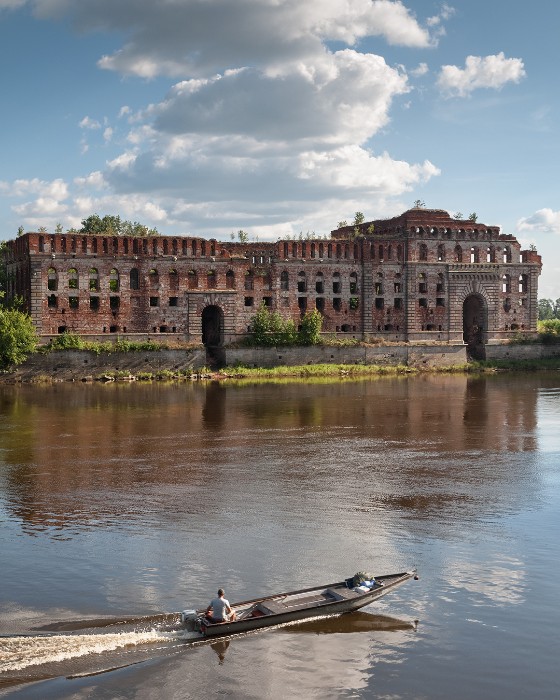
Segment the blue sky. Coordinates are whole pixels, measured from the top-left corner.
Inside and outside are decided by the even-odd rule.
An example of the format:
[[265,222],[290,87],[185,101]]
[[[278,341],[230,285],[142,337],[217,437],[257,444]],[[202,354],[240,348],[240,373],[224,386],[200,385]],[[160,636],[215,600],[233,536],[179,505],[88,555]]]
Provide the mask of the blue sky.
[[478,215],[478,220],[518,236],[524,246],[536,245],[544,261],[538,297],[560,298],[560,205],[557,170],[560,159],[558,58],[559,4],[548,1],[460,0],[446,3],[418,0],[162,0],[0,0],[0,85],[2,100],[0,143],[0,239],[14,238],[20,225],[26,230],[80,227],[80,220],[93,213],[114,214],[155,227],[163,234],[188,234],[225,239],[240,228],[262,241],[309,231],[322,236],[361,210],[367,220],[400,214],[420,198],[428,207]]

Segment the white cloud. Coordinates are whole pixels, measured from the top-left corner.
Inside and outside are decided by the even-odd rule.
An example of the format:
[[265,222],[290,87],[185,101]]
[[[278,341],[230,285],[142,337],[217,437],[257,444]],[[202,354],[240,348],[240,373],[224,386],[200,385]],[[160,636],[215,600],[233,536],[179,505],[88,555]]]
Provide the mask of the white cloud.
[[488,88],[499,89],[509,82],[517,83],[526,75],[523,62],[520,58],[506,58],[503,52],[485,57],[467,56],[464,70],[453,65],[443,65],[438,78],[438,85],[443,92],[462,97],[469,95],[474,90],[480,88]]
[[560,211],[555,211],[549,208],[544,208],[537,211],[532,215],[528,217],[519,219],[517,223],[517,230],[521,232],[526,231],[553,233],[560,233]]
[[103,57],[98,64],[103,68],[147,78],[163,75],[179,77],[207,76],[224,68],[250,66],[261,68],[288,61],[302,60],[321,51],[324,41],[339,40],[350,46],[366,36],[381,36],[390,44],[421,48],[431,46],[435,41],[400,0],[235,0],[176,0],[164,3],[148,3],[143,0],[121,0],[117,3],[101,0],[77,3],[66,0],[40,0],[35,11],[40,17],[59,18],[68,14],[81,31],[105,29],[123,33],[127,42],[114,53]]
[[93,130],[97,130],[101,128],[99,121],[93,119],[86,115],[79,123],[80,128],[85,129]]
[[20,7],[26,4],[27,0],[0,0],[0,10],[5,9],[12,10]]
[[410,75],[414,77],[420,77],[427,74],[429,72],[429,68],[427,64],[423,62],[422,62],[414,69],[410,70]]
[[114,131],[113,133],[113,128],[107,126],[104,130],[103,135],[104,141],[107,142],[111,141]]

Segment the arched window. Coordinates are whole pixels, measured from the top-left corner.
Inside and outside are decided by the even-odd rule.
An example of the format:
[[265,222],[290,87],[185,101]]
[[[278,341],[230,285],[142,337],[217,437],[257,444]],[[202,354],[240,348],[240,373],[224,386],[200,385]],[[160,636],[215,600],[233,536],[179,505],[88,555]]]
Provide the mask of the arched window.
[[132,268],[130,271],[130,289],[133,290],[138,290],[139,288],[139,272],[137,268]]
[[423,293],[423,294],[427,293],[428,286],[427,283],[427,277],[425,273],[420,273],[418,276],[418,289],[419,293]]
[[378,248],[378,253],[379,261],[382,262],[384,261],[384,250],[383,245],[379,245]]
[[472,247],[471,249],[471,253],[470,257],[471,259],[471,263],[479,263],[480,259],[479,258],[479,251],[478,247]]
[[329,243],[327,249],[327,257],[330,259],[332,259],[333,249],[332,244]]
[[316,275],[316,279],[315,286],[317,295],[318,294],[324,294],[324,282],[323,273],[319,272]]
[[443,273],[439,273],[438,275],[436,289],[437,292],[444,292],[445,288],[444,280],[444,276]]
[[313,242],[310,247],[310,256],[311,258],[315,258],[316,256],[316,244]]
[[179,277],[178,273],[176,269],[170,269],[169,272],[169,288],[172,290],[177,290],[179,287]]
[[289,254],[289,246],[288,242],[284,242],[283,245],[283,250],[284,258],[288,258]]
[[263,276],[263,289],[266,290],[271,290],[272,288],[272,280],[270,274],[267,274]]
[[149,270],[149,275],[150,285],[153,289],[159,285],[159,275],[157,270],[153,268]]
[[227,271],[226,276],[226,288],[230,289],[234,289],[235,287],[235,275],[234,271],[230,269],[230,270]]
[[503,262],[506,263],[511,263],[512,259],[511,254],[511,250],[507,245],[503,250]]
[[168,255],[169,253],[169,248],[168,241],[169,240],[165,239],[163,241],[163,251],[164,255]]
[[157,255],[158,251],[158,241],[155,237],[152,241],[152,249],[153,255]]
[[207,288],[216,288],[217,286],[217,275],[215,271],[214,270],[210,270],[207,274]]
[[68,285],[69,289],[78,289],[79,285],[78,276],[78,271],[74,268],[70,268],[68,271]]
[[437,254],[437,258],[439,262],[445,261],[445,247],[442,243],[438,245]]
[[109,288],[111,292],[115,292],[119,291],[120,284],[119,281],[119,274],[117,269],[113,268],[110,272],[109,284]]
[[462,249],[460,245],[455,246],[455,262],[460,263],[462,263]]
[[285,291],[289,290],[289,275],[287,271],[283,271],[280,276],[280,290]]
[[339,259],[341,258],[341,246],[342,245],[338,244],[336,246],[336,258]]
[[428,259],[428,249],[426,244],[422,243],[419,247],[419,260],[422,261],[427,261]]
[[352,272],[349,277],[350,289],[350,294],[356,294],[358,290],[357,275],[355,272]]
[[324,245],[323,243],[319,243],[319,258],[322,259],[323,259],[324,255]]
[[387,248],[387,258],[388,260],[392,260],[392,246],[390,243]]
[[298,273],[298,281],[297,285],[299,294],[307,291],[306,277],[305,272],[302,271]]
[[519,277],[519,292],[522,293],[527,293],[528,291],[528,276],[525,274],[521,274]]
[[245,274],[245,278],[244,285],[245,290],[253,290],[254,288],[254,275],[252,270],[248,270]]
[[89,273],[89,291],[99,291],[99,274],[97,268],[90,268]]
[[511,293],[511,279],[509,275],[503,275],[502,280],[502,292],[507,294]]
[[54,267],[49,268],[47,273],[48,279],[47,286],[49,291],[57,291],[58,287],[58,277],[57,272]]
[[292,257],[295,258],[297,257],[297,243],[292,243]]
[[177,239],[172,239],[172,253],[173,255],[177,255],[178,253],[178,243]]
[[333,294],[340,294],[341,292],[341,285],[340,274],[336,271],[333,275]]

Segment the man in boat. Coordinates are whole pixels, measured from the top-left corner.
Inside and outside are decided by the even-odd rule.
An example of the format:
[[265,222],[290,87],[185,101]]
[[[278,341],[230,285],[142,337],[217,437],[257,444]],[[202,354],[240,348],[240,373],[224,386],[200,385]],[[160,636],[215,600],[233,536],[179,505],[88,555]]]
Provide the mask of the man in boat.
[[236,617],[236,614],[231,607],[229,601],[223,596],[225,595],[224,591],[221,587],[218,591],[218,597],[212,600],[206,610],[206,618],[212,623],[219,623],[235,621]]

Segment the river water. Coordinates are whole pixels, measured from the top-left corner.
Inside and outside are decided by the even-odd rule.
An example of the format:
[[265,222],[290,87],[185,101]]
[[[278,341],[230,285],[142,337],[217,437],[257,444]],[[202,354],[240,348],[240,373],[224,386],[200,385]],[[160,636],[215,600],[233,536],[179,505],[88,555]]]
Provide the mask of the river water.
[[[18,698],[288,698],[493,699],[557,698],[560,679],[558,660],[560,537],[560,373],[498,374],[484,378],[432,376],[310,382],[108,385],[0,386],[0,694]],[[362,570],[386,574],[417,566],[420,577],[358,613],[250,634],[218,643],[192,645],[163,614],[205,606],[220,585],[232,601],[339,580]]]

